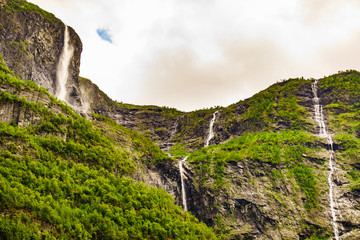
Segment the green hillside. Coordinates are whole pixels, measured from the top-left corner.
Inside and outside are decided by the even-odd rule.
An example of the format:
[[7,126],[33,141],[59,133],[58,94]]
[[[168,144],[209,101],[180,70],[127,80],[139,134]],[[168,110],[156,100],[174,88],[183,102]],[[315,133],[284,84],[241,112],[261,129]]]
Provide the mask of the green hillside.
[[[2,60],[0,67],[0,82],[1,88],[0,99],[1,109],[11,105],[16,110],[22,111],[37,120],[21,126],[16,121],[0,123],[0,194],[1,204],[0,233],[1,239],[182,239],[216,239],[214,232],[188,213],[183,212],[181,208],[175,205],[171,196],[161,189],[148,187],[143,183],[134,182],[130,177],[135,170],[136,162],[163,161],[173,161],[148,139],[132,131],[100,118],[102,124],[109,126],[104,133],[90,122],[77,114],[63,103],[48,94],[46,90],[29,81],[25,82],[13,76]],[[42,102],[30,101],[23,96],[28,94],[41,96],[49,101],[46,105]],[[122,135],[120,140],[110,136],[115,132]]]
[[[90,80],[79,76],[82,43],[75,30],[69,27],[69,42],[75,50],[67,68],[69,75],[63,86],[67,91],[66,103],[52,96],[59,87],[57,67],[63,47],[65,25],[53,15],[24,0],[0,0],[0,239],[190,239],[331,240],[338,231],[340,239],[357,240],[360,235],[360,72],[350,70],[319,79],[296,78],[277,82],[251,97],[228,106],[184,112],[168,107],[142,106],[113,101]],[[326,134],[318,134],[325,129]],[[187,211],[182,210],[186,203]]]

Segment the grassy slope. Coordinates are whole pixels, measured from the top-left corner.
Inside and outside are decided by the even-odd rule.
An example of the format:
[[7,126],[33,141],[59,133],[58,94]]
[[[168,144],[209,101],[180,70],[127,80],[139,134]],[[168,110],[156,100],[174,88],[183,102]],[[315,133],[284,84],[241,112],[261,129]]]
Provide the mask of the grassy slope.
[[[172,141],[175,143],[170,152],[176,156],[182,156],[186,155],[186,150],[193,149],[187,152],[191,152],[195,149],[199,149],[203,147],[210,119],[215,111],[219,111],[220,115],[217,119],[215,123],[228,138],[238,137],[247,132],[259,132],[264,131],[275,132],[283,130],[281,129],[307,130],[312,126],[307,109],[297,103],[301,100],[296,94],[303,88],[310,84],[309,81],[300,78],[298,79],[292,79],[279,83],[277,83],[247,99],[231,105],[227,107],[220,107],[205,109],[183,114],[182,118],[186,119],[183,124],[181,131],[177,133]],[[184,143],[184,139],[190,139],[194,132],[202,133],[204,136],[195,142],[190,142]],[[201,130],[206,128],[206,131]]]
[[[99,123],[107,125],[103,130],[111,132],[105,135],[100,129],[75,113],[68,107],[51,96],[44,90],[32,82],[24,82],[14,77],[1,58],[0,71],[0,83],[3,88],[16,88],[16,94],[28,91],[33,93],[42,92],[50,98],[52,105],[60,106],[62,112],[56,114],[43,104],[29,101],[14,94],[2,91],[0,95],[0,104],[4,106],[10,104],[19,105],[21,110],[29,112],[40,117],[40,124],[31,124],[26,127],[17,126],[16,122],[0,124],[0,200],[0,237],[6,239],[67,239],[72,238],[91,239],[215,239],[213,232],[190,214],[184,212],[174,204],[174,200],[164,190],[148,187],[142,183],[137,183],[122,175],[135,171],[134,161],[141,160],[146,162],[156,160],[163,161],[167,158],[152,142],[142,136],[113,123],[107,123],[100,119]],[[110,137],[113,134],[121,134],[121,138]],[[115,129],[122,132],[111,133]]]
[[[148,139],[119,125],[101,116],[95,116],[95,125],[100,127],[102,131],[78,116],[65,106],[53,99],[54,103],[62,106],[63,114],[53,114],[39,104],[30,103],[11,94],[1,93],[1,104],[15,102],[41,115],[43,124],[37,126],[19,127],[13,124],[1,124],[1,203],[1,219],[0,228],[3,234],[14,234],[15,238],[32,235],[36,236],[43,235],[89,238],[111,238],[117,236],[140,238],[181,238],[192,234],[206,238],[213,237],[212,232],[203,225],[191,224],[197,220],[173,205],[171,198],[162,191],[136,183],[121,176],[135,170],[133,161],[141,159],[145,162],[166,160],[166,156]],[[242,136],[223,145],[209,147],[193,153],[189,159],[196,171],[195,179],[200,186],[212,189],[217,192],[222,188],[228,188],[232,177],[226,176],[226,167],[230,162],[250,161],[270,164],[275,168],[267,173],[273,187],[269,189],[270,194],[279,199],[289,199],[276,189],[283,184],[293,181],[306,199],[303,204],[309,215],[316,216],[315,209],[321,205],[319,198],[324,192],[325,180],[321,177],[327,169],[321,161],[313,163],[308,161],[309,157],[320,160],[322,157],[319,143],[324,141],[300,130],[312,130],[313,126],[306,109],[298,105],[299,98],[294,93],[310,82],[303,79],[293,79],[283,83],[274,85],[251,98],[222,109],[224,116],[222,124],[230,131],[241,123],[244,130]],[[360,117],[359,103],[360,97],[360,78],[358,72],[350,71],[319,80],[319,86],[329,99],[324,107],[330,124],[330,129],[335,133],[334,140],[339,146],[337,157],[341,165],[346,171],[350,180],[350,191],[360,191]],[[188,124],[174,137],[179,157],[188,154],[181,149],[182,140],[196,131],[198,126],[208,124],[208,118],[216,109],[209,109],[188,113],[182,113],[172,109],[149,106],[138,106],[116,103],[123,108],[138,108],[146,112],[161,109],[165,115],[173,118],[184,116],[188,119]],[[3,82],[17,87],[21,90],[28,89],[44,91],[30,82],[22,82],[4,73],[10,73],[2,63],[0,68],[3,72],[1,76]],[[30,10],[39,12],[38,9],[22,0],[10,1],[9,8],[14,11]],[[318,232],[313,230],[313,239],[326,238],[327,232]],[[57,137],[68,135],[65,141]],[[203,142],[194,143],[201,147]]]
[[[237,183],[237,176],[229,175],[228,168],[229,164],[237,164],[242,161],[248,165],[254,163],[260,168],[251,171],[259,171],[260,179],[265,177],[273,185],[267,189],[268,195],[277,199],[281,204],[283,209],[287,209],[287,202],[292,201],[303,206],[306,211],[304,218],[316,220],[318,211],[323,211],[327,206],[327,202],[321,202],[327,191],[326,179],[328,172],[326,163],[328,154],[325,146],[325,141],[312,134],[315,128],[315,122],[311,121],[309,111],[313,111],[298,105],[299,99],[293,94],[303,86],[311,84],[309,80],[299,79],[293,79],[284,83],[274,85],[251,98],[233,105],[224,110],[229,115],[228,122],[233,121],[247,126],[247,131],[240,137],[229,141],[221,145],[212,146],[193,152],[188,159],[195,171],[195,183],[199,186],[220,196],[227,192],[231,192]],[[339,164],[345,171],[350,184],[350,192],[360,192],[360,73],[353,71],[347,71],[320,80],[319,84],[327,120],[335,142],[339,147],[335,156]],[[323,226],[323,230],[317,230],[305,225],[304,230],[311,239],[327,239],[331,234],[331,228]],[[292,183],[300,190],[300,194],[295,194],[290,198],[280,187]],[[243,103],[247,106],[240,116],[236,116],[236,112]],[[251,172],[247,177],[246,184],[251,184],[251,177],[257,173]],[[285,123],[286,128],[281,128],[277,125],[279,121]],[[263,172],[262,166],[272,166]],[[230,214],[229,219],[233,219]]]
[[[188,160],[195,169],[195,182],[199,186],[221,195],[233,189],[236,177],[228,174],[227,167],[230,163],[247,162],[247,164],[256,163],[259,168],[253,170],[261,172],[259,179],[266,177],[272,186],[267,189],[268,195],[277,199],[282,204],[281,208],[286,209],[288,201],[293,201],[303,206],[306,212],[303,218],[318,219],[317,212],[327,207],[327,202],[322,202],[323,196],[327,194],[327,188],[326,179],[328,172],[326,164],[328,154],[325,145],[325,140],[321,139],[309,132],[313,132],[316,124],[311,119],[307,109],[298,105],[298,100],[292,92],[296,91],[303,85],[309,85],[310,81],[302,79],[294,79],[282,84],[276,84],[249,99],[229,107],[225,110],[229,115],[229,122],[233,121],[250,126],[243,136],[221,145],[207,147],[191,154]],[[353,71],[347,71],[320,80],[319,84],[327,120],[335,142],[338,146],[336,157],[338,163],[347,174],[350,192],[360,192],[360,73]],[[303,226],[311,239],[327,239],[331,234],[331,228],[323,226],[323,230],[317,230],[309,226]],[[281,187],[292,182],[296,185],[302,194],[296,194],[289,198],[286,193],[281,191]],[[238,106],[245,103],[247,107],[239,117],[235,115]],[[281,129],[276,125],[279,121],[285,122],[288,129]],[[260,167],[267,164],[272,167],[264,171]],[[301,203],[299,196],[303,199]]]
[[33,11],[40,15],[41,15],[50,21],[61,21],[53,15],[53,14],[43,10],[36,5],[28,2],[25,0],[6,0],[5,8],[10,10],[11,11],[21,12],[22,11],[29,11],[29,12]]
[[[247,133],[224,144],[207,147],[193,153],[189,156],[188,161],[195,170],[194,178],[196,185],[213,193],[219,200],[213,209],[217,208],[224,203],[221,196],[231,196],[238,199],[241,195],[231,194],[236,189],[252,189],[251,193],[260,191],[265,194],[267,199],[254,199],[255,203],[266,202],[273,204],[270,208],[274,211],[279,211],[280,222],[287,222],[283,217],[295,210],[289,203],[297,205],[297,209],[304,211],[301,220],[316,219],[319,212],[326,208],[326,203],[320,201],[327,190],[326,181],[327,169],[321,155],[326,154],[326,150],[318,146],[323,140],[303,131],[291,130],[286,131],[275,133],[262,132],[256,133]],[[327,237],[331,229],[326,229],[325,225],[320,223],[326,230],[321,232],[305,224],[295,231],[307,231],[309,236]],[[217,228],[232,221],[233,217],[231,210],[223,216],[218,215]],[[244,166],[245,174],[235,174],[230,170],[232,166],[237,165]],[[223,230],[225,235],[232,235],[233,231],[225,227]],[[286,189],[292,189],[290,196]],[[251,235],[251,231],[245,234]],[[280,225],[275,228],[282,228]]]
[[356,192],[354,191],[360,192],[360,73],[356,71],[350,70],[323,79],[318,83],[324,92],[329,92],[329,99],[326,106],[324,106],[329,116],[330,127],[335,133],[334,141],[339,145],[337,157],[338,157],[340,163],[347,173],[350,181],[351,191]]

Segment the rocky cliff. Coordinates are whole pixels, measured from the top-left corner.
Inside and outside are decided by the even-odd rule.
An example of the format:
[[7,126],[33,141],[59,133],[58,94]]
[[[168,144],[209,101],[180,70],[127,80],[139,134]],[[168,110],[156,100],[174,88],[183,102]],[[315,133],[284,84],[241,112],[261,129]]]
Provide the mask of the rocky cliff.
[[[180,236],[189,236],[185,239],[217,239],[212,229],[201,223],[197,219],[174,204],[174,199],[162,189],[149,187],[132,179],[143,176],[149,179],[162,179],[172,161],[149,140],[140,135],[109,120],[95,120],[91,122],[77,114],[68,106],[51,95],[43,88],[31,81],[23,81],[13,76],[0,55],[0,228],[0,239],[174,239]],[[139,171],[147,164],[153,163],[154,168],[144,172]],[[174,190],[170,188],[171,182],[165,182],[168,191]],[[163,182],[159,181],[162,187]]]
[[[188,158],[187,171],[187,194],[190,205],[189,209],[199,218],[211,225],[222,227],[233,239],[326,239],[334,235],[329,198],[329,171],[330,146],[326,139],[319,137],[319,128],[315,118],[313,96],[311,84],[314,80],[294,79],[274,85],[242,103],[230,107],[239,110],[237,132],[242,132],[240,137],[217,146],[212,146],[192,153]],[[335,170],[332,177],[336,222],[339,231],[340,239],[357,239],[360,233],[359,185],[359,134],[359,94],[360,80],[359,73],[354,70],[327,77],[319,80],[318,96],[324,108],[325,120],[328,130],[335,141],[333,145],[335,152],[332,157]],[[222,117],[220,116],[215,128],[229,129],[225,126],[221,126]],[[221,132],[215,135],[221,139]],[[226,114],[220,110],[220,114]]]
[[[113,101],[89,80],[78,76],[80,63],[81,43],[74,30],[70,28],[70,40],[75,49],[69,69],[70,77],[67,83],[68,103],[77,109],[88,109],[86,116],[93,122],[85,124],[88,132],[74,123],[86,121],[50,95],[57,92],[56,69],[64,42],[64,24],[52,15],[23,0],[0,0],[0,50],[10,70],[2,66],[1,97],[0,120],[8,125],[35,132],[41,139],[42,147],[52,148],[61,151],[52,141],[66,145],[71,151],[60,152],[60,159],[67,157],[72,160],[106,169],[116,176],[123,174],[148,185],[164,189],[170,194],[178,205],[183,205],[181,177],[177,161],[189,156],[184,164],[184,180],[188,210],[199,219],[214,228],[219,237],[226,239],[328,239],[334,237],[333,222],[329,201],[329,180],[333,184],[336,225],[341,239],[358,239],[360,226],[360,138],[360,74],[354,70],[319,79],[317,92],[324,116],[323,122],[334,141],[334,174],[329,178],[329,168],[330,146],[326,139],[319,135],[319,127],[314,111],[314,93],[311,85],[315,80],[300,78],[279,82],[250,98],[229,106],[205,109],[187,113],[164,107],[131,105]],[[102,158],[81,139],[100,144],[96,151],[109,147],[101,144],[104,140],[111,148],[109,152],[120,150],[121,154],[114,156],[107,152]],[[8,79],[11,71],[23,80],[32,80],[48,90],[50,94],[30,81],[23,83]],[[68,119],[65,123],[61,119],[44,117],[44,111],[51,115],[62,114],[69,118],[76,115],[76,121]],[[2,149],[14,149],[6,141],[2,141]],[[112,195],[106,195],[106,201],[115,202]],[[21,157],[22,151],[12,151],[16,160],[16,154]],[[74,141],[85,146],[75,148]],[[27,149],[18,142],[17,149]],[[73,153],[85,149],[81,156]],[[211,146],[204,148],[207,138]],[[74,194],[74,201],[78,204],[78,195]],[[208,139],[210,129],[215,135]],[[95,133],[90,129],[99,129],[100,133]],[[135,204],[143,204],[139,199]],[[168,157],[165,152],[175,158]]]
[[[180,161],[185,154],[190,154],[185,166],[185,185],[188,209],[198,218],[232,239],[326,239],[333,235],[328,194],[329,155],[327,141],[318,136],[319,128],[315,120],[313,96],[311,84],[314,80],[306,80],[301,78],[288,80],[276,84],[250,98],[225,108],[202,110],[189,113],[173,112],[173,115],[163,114],[167,109],[157,107],[128,105],[113,102],[86,79],[81,85],[85,90],[85,82],[94,88],[91,95],[106,100],[107,106],[98,100],[92,102],[98,106],[98,113],[114,119],[128,127],[147,134],[159,143],[164,149],[177,156]],[[359,129],[358,118],[352,119],[357,110],[360,93],[349,89],[359,89],[359,73],[351,71],[320,79],[318,95],[325,110],[326,122],[334,139],[336,169],[334,175],[337,222],[342,239],[357,239],[360,219],[358,187],[358,148],[350,150],[343,146],[347,140],[358,145]],[[167,189],[174,197],[179,205],[183,204],[181,199],[180,182],[177,166],[157,166],[152,169],[162,169],[163,173],[148,171],[141,179],[151,185]],[[218,112],[213,126],[214,136],[210,141],[210,147],[203,148],[215,110]],[[346,141],[340,137],[345,132],[350,136]],[[335,84],[342,81],[347,91]],[[161,131],[164,138],[158,138]]]
[[[57,67],[64,43],[64,35],[65,25],[53,15],[42,10],[36,6],[23,0],[2,0],[0,4],[0,50],[10,69],[19,77],[24,80],[32,80],[48,90],[54,96],[57,88],[56,75]],[[80,61],[80,56],[82,49],[82,44],[78,36],[72,28],[69,28],[71,42],[75,50],[69,68],[69,77],[66,86],[68,94],[67,99],[68,103],[76,107],[81,106],[82,104],[79,88],[78,80]]]

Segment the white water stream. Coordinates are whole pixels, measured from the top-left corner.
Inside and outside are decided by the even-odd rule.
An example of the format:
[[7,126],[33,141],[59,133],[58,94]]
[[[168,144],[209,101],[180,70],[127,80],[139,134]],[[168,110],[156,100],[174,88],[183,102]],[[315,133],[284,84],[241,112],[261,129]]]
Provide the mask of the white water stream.
[[210,122],[209,129],[209,133],[204,145],[204,147],[205,147],[209,146],[210,140],[214,137],[213,126],[216,119],[216,114],[219,112],[217,111],[213,113],[213,117]]
[[56,90],[56,97],[64,101],[66,101],[66,84],[68,79],[69,71],[69,67],[72,56],[73,56],[74,48],[70,43],[70,37],[69,35],[68,26],[65,25],[64,38],[64,43],[63,48],[57,67],[57,74],[56,79],[57,83]]
[[332,176],[334,172],[333,159],[334,158],[333,141],[331,135],[327,132],[323,114],[323,109],[322,105],[319,104],[319,99],[317,95],[317,80],[315,80],[312,84],[312,90],[314,95],[313,102],[314,100],[315,122],[316,120],[318,127],[319,125],[319,133],[320,137],[326,138],[329,146],[330,146],[329,169],[330,169],[328,177],[329,193],[329,197],[330,207],[332,219],[333,232],[336,240],[339,240],[338,228],[337,223],[335,211],[334,202],[333,183]]
[[183,162],[185,162],[186,161],[188,157],[183,158],[180,162],[179,160],[179,167],[181,179],[181,188],[182,198],[183,208],[186,212],[187,210],[187,204],[185,188],[184,179],[183,166]]
[[[179,168],[181,180],[181,191],[182,197],[183,209],[186,211],[188,211],[187,207],[187,203],[185,187],[184,176],[183,163],[186,162],[186,161],[188,157],[186,157],[179,161]],[[205,147],[209,146],[209,144],[210,140],[214,137],[213,128],[214,123],[216,119],[216,115],[218,112],[217,110],[215,113],[214,111],[213,117],[210,122],[209,129],[209,133],[205,143]],[[176,122],[174,128],[176,132],[177,125],[178,123]]]

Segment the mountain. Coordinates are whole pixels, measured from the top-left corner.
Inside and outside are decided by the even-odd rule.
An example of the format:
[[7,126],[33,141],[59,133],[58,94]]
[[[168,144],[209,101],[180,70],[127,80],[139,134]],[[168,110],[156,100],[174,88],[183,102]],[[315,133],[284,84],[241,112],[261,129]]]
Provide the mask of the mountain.
[[142,166],[149,162],[172,162],[163,152],[148,139],[109,120],[96,121],[90,122],[76,113],[66,105],[52,96],[43,88],[31,81],[23,81],[15,77],[1,58],[0,70],[1,138],[0,167],[0,192],[1,204],[0,233],[1,239],[167,239],[174,239],[186,235],[185,239],[216,239],[212,230],[188,213],[184,212],[174,204],[173,198],[162,189],[148,187],[144,183],[136,182],[130,178],[141,174]]
[[[316,80],[299,78],[278,82],[250,98],[226,107],[218,107],[190,112],[182,112],[172,108],[153,106],[140,106],[113,101],[92,82],[79,76],[81,42],[75,31],[53,15],[24,0],[0,0],[0,52],[2,56],[0,66],[0,149],[0,236],[5,239],[70,238],[89,239],[343,239],[358,239],[360,229],[360,72],[350,70]],[[66,82],[59,80],[60,65],[66,67]],[[66,48],[73,49],[67,56],[68,64],[63,59]],[[59,101],[59,89],[65,89],[65,96]]]

